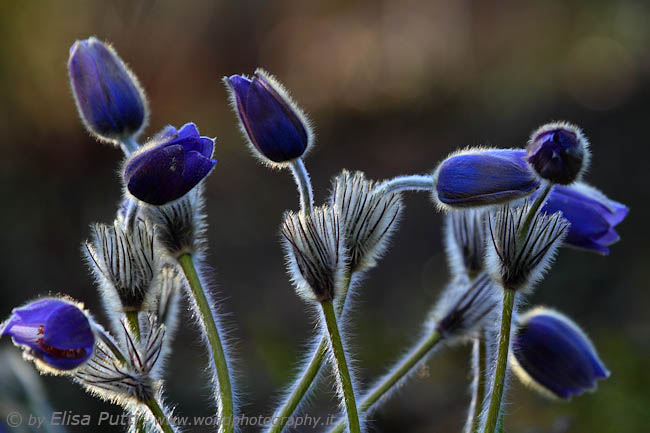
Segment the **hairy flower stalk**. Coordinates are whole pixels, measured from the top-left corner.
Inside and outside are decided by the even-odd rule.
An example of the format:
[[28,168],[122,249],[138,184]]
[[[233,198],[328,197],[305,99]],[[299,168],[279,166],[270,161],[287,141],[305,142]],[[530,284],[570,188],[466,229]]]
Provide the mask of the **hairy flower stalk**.
[[[304,398],[310,391],[321,370],[323,362],[328,352],[328,339],[327,335],[322,335],[302,372],[291,388],[290,392],[282,406],[275,412],[273,418],[276,422],[268,429],[268,433],[278,433],[282,431],[291,417],[299,407]],[[352,279],[351,275],[345,275],[340,297],[335,299],[335,310],[337,316],[341,316],[347,299]]]
[[338,378],[339,384],[341,388],[347,414],[349,433],[361,433],[361,426],[356,402],[355,391],[348,366],[345,350],[338,326],[337,319],[332,301],[328,300],[321,302],[321,306],[324,320],[326,325],[330,343],[330,348]]
[[[341,174],[334,178],[330,204],[339,219],[339,224],[343,233],[348,257],[340,294],[334,299],[334,306],[337,317],[341,317],[344,312],[352,277],[376,265],[377,261],[385,250],[392,234],[395,230],[402,210],[399,194],[388,193],[374,182],[366,179],[362,172],[351,173],[344,169]],[[328,335],[323,335],[313,352],[307,365],[281,408],[276,411],[274,418],[279,421],[267,431],[274,433],[282,431],[289,418],[295,411],[317,377],[326,354],[328,345]]]
[[322,324],[328,338],[328,348],[336,374],[339,389],[348,417],[348,425],[351,432],[359,433],[361,429],[356,403],[354,386],[345,351],[345,346],[339,329],[338,320],[333,301],[341,296],[342,287],[346,285],[345,278],[346,251],[342,237],[338,215],[331,206],[322,206],[314,209],[313,214],[286,212],[281,232],[284,242],[284,248],[286,253],[288,269],[298,295],[307,302],[319,304],[322,311]]
[[197,318],[214,368],[215,378],[215,397],[218,408],[218,416],[221,421],[220,431],[226,433],[234,432],[235,415],[233,381],[231,377],[226,345],[223,339],[223,334],[220,330],[220,320],[210,295],[205,288],[196,265],[205,248],[204,234],[206,230],[203,208],[202,188],[200,184],[180,199],[163,206],[146,206],[143,210],[145,217],[156,224],[158,241],[182,271],[186,280],[186,293]]
[[218,324],[219,320],[217,314],[213,309],[207,293],[204,289],[196,269],[193,257],[188,253],[184,253],[176,259],[184,273],[187,280],[192,307],[200,319],[201,326],[210,349],[210,355],[214,364],[218,385],[218,402],[219,411],[218,416],[221,421],[220,432],[228,433],[234,431],[234,393],[232,387],[232,381],[229,370],[228,361]]
[[490,401],[486,414],[483,430],[484,433],[491,433],[495,431],[502,408],[502,404],[510,346],[512,319],[519,291],[529,289],[541,278],[566,234],[569,225],[558,213],[550,216],[537,213],[553,186],[548,183],[530,207],[526,206],[515,211],[506,207],[496,217],[496,223],[489,222],[492,248],[489,249],[486,260],[495,280],[502,286],[504,292],[496,363]]
[[[362,396],[359,408],[360,412],[365,416],[377,408],[384,401],[401,387],[435,351],[439,344],[443,342],[449,343],[463,339],[475,337],[486,323],[493,320],[497,301],[493,283],[487,274],[483,273],[472,282],[466,279],[458,279],[449,284],[440,300],[435,307],[431,319],[426,322],[423,335],[417,343],[381,378]],[[344,431],[345,425],[339,422],[330,432],[335,433],[340,433]]]
[[430,175],[401,175],[383,182],[377,189],[386,194],[389,194],[408,191],[424,191],[431,192],[434,186],[434,178]]
[[473,339],[472,348],[472,386],[472,398],[466,422],[464,429],[464,433],[471,433],[478,432],[480,428],[482,406],[486,395],[487,377],[486,378],[487,368],[487,347],[484,334]]

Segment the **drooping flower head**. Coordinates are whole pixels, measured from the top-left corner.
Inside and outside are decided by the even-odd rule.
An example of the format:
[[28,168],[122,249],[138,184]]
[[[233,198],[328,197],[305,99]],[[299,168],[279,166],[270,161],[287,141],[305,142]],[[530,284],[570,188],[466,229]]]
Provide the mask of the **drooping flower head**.
[[362,172],[352,173],[344,169],[341,174],[334,178],[330,202],[338,216],[346,242],[349,260],[348,265],[350,273],[373,267],[385,249],[393,232],[397,227],[402,208],[400,195],[396,193],[385,193],[376,182],[368,180]]
[[72,90],[80,116],[88,130],[99,138],[108,141],[119,140],[138,135],[147,122],[148,110],[145,96],[134,74],[130,71],[111,46],[105,44],[92,37],[85,40],[76,41],[71,47],[68,68]]
[[209,174],[216,164],[216,160],[212,159],[214,148],[214,139],[201,136],[195,124],[187,123],[179,131],[170,126],[137,153],[132,155],[126,162],[124,166],[124,182],[129,193],[136,198],[146,203],[159,206],[181,198],[191,190]]
[[484,266],[485,247],[488,236],[486,229],[487,215],[487,209],[474,208],[473,209],[451,210],[446,213],[445,217],[444,236],[446,252],[453,275],[473,277],[483,270]]
[[564,122],[553,122],[545,125],[534,131],[530,138],[527,148],[527,160],[535,172],[543,179],[555,184],[567,185],[579,179],[588,165],[590,156],[587,140],[580,129],[574,125]]
[[22,307],[14,309],[10,318],[1,326],[0,337],[6,335],[11,336],[15,344],[24,347],[28,356],[37,361],[37,365],[48,371],[61,372],[75,369],[84,364],[93,354],[95,338],[89,318],[83,310],[71,302],[61,299],[49,298],[30,303]]
[[548,213],[561,212],[564,218],[571,223],[563,244],[574,247],[603,254],[609,254],[609,246],[619,240],[619,235],[614,228],[625,219],[629,211],[628,207],[607,197],[595,188],[583,183],[577,183],[568,187],[559,185],[554,186],[541,211]]
[[344,267],[346,260],[346,253],[343,240],[340,232],[339,219],[331,207],[327,206],[315,207],[312,214],[286,212],[281,230],[289,273],[299,296],[308,301],[320,302],[333,300],[342,284]]
[[92,239],[85,242],[85,250],[89,267],[102,288],[101,294],[106,296],[110,304],[119,304],[110,306],[117,312],[141,311],[148,295],[154,288],[156,277],[160,268],[160,259],[156,247],[156,238],[152,224],[142,220],[136,221],[132,228],[127,228],[117,219],[113,225],[96,224],[91,227]]
[[514,335],[512,355],[514,370],[519,378],[545,394],[568,400],[573,395],[578,395],[587,390],[595,389],[597,380],[609,377],[609,372],[603,364],[590,340],[572,320],[556,311],[538,307],[521,316],[519,326]]
[[523,239],[519,239],[520,232],[524,224],[529,208],[527,204],[518,208],[511,208],[506,205],[503,209],[488,217],[488,227],[490,236],[486,253],[486,268],[495,280],[504,288],[515,290],[522,290],[531,289],[541,278],[548,267],[565,236],[569,225],[559,212],[551,215],[538,212],[532,220],[529,230]]
[[439,165],[434,174],[434,200],[441,208],[461,208],[492,205],[506,202],[527,196],[539,188],[540,182],[530,168],[525,159],[526,150],[508,149],[472,149],[453,154],[446,159]]
[[224,78],[224,82],[229,90],[231,99],[239,117],[240,125],[248,140],[253,153],[263,161],[270,164],[282,164],[304,156],[313,143],[314,137],[311,127],[304,113],[290,97],[288,93],[280,83],[262,69],[257,69],[252,79],[242,75],[234,75]]
[[486,324],[494,322],[496,310],[499,303],[497,288],[488,274],[483,272],[472,280],[464,276],[457,277],[447,287],[436,305],[432,315],[435,323],[435,328],[445,339],[468,337],[476,337]]

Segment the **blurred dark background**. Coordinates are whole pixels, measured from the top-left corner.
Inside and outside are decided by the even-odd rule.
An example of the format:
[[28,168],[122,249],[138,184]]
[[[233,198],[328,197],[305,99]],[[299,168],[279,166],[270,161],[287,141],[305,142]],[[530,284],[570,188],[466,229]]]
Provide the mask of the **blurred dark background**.
[[[648,176],[650,149],[647,132],[650,89],[650,3],[643,1],[450,2],[437,0],[292,2],[288,1],[161,1],[0,1],[0,121],[2,161],[0,168],[0,321],[9,316],[11,309],[41,294],[64,292],[84,302],[100,320],[105,321],[94,286],[81,259],[80,247],[92,222],[111,222],[122,189],[116,175],[122,156],[119,150],[95,142],[80,125],[68,84],[66,64],[70,44],[91,35],[112,42],[139,77],[150,99],[151,119],[145,137],[167,125],[195,121],[204,135],[217,136],[217,167],[207,183],[211,264],[236,345],[244,414],[271,414],[280,391],[289,383],[304,344],[313,333],[313,321],[287,279],[277,232],[283,210],[298,207],[295,187],[288,172],[274,172],[258,164],[246,149],[220,80],[225,74],[252,73],[258,65],[277,75],[315,122],[318,145],[305,161],[312,175],[317,203],[326,199],[331,177],[343,168],[364,170],[372,179],[429,171],[449,152],[467,145],[523,146],[531,130],[550,120],[568,120],[583,127],[592,144],[593,158],[586,180],[631,208],[630,216],[619,228],[622,240],[607,257],[563,249],[552,272],[530,299],[569,314],[588,331],[612,375],[594,393],[577,397],[570,403],[546,401],[513,380],[505,426],[511,432],[650,432],[650,296]],[[406,197],[407,211],[389,254],[364,282],[352,322],[353,340],[363,382],[369,383],[416,338],[422,320],[448,277],[441,241],[441,218],[426,194]],[[375,432],[459,432],[468,406],[469,348],[456,347],[439,352],[430,363],[429,375],[413,381],[372,418]],[[168,399],[181,415],[210,415],[203,352],[193,326],[184,326],[177,336],[168,369]],[[120,413],[117,407],[96,401],[66,379],[48,376],[41,379],[53,410],[97,414],[103,410]],[[312,414],[330,414],[334,408],[332,388],[324,385]],[[7,388],[1,388],[0,411],[7,411]],[[7,338],[0,347],[16,352]],[[119,431],[114,426],[91,431]]]

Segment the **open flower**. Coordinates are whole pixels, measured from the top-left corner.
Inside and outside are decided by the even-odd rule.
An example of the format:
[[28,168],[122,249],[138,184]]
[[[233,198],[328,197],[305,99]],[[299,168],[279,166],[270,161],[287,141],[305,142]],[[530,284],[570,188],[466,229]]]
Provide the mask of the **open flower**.
[[12,315],[2,327],[0,336],[8,335],[12,337],[15,344],[24,346],[30,356],[42,362],[48,367],[56,371],[72,370],[82,365],[89,359],[93,352],[95,339],[88,317],[77,305],[64,300],[51,298],[33,302],[13,310]]
[[573,321],[558,312],[544,308],[535,308],[521,317],[519,327],[515,333],[513,343],[515,372],[520,379],[546,394],[568,400],[573,395],[582,394],[585,390],[595,389],[597,380],[609,377],[609,372],[604,366],[590,340]]
[[200,136],[197,127],[192,123],[187,123],[179,131],[172,127],[168,127],[155,139],[126,161],[124,168],[124,181],[130,194],[142,201],[154,205],[162,205],[180,198],[191,190],[209,174],[218,161],[212,159],[214,147],[214,139]]
[[482,206],[504,203],[509,201],[527,196],[539,188],[540,182],[525,161],[526,151],[513,149],[480,149],[465,151],[451,155],[440,164],[434,174],[434,199],[442,207],[460,208]]
[[89,131],[104,140],[118,140],[137,135],[146,123],[147,107],[145,96],[134,75],[126,66],[113,49],[92,36],[85,40],[77,41],[71,46],[68,67],[72,90],[81,118]]
[[611,200],[595,188],[583,183],[577,183],[569,187],[558,185],[554,186],[542,210],[549,214],[561,211],[562,215],[570,224],[564,244],[574,247],[604,254],[609,254],[609,246],[620,239],[615,227],[625,219],[629,211],[628,207],[618,202]]
[[239,116],[242,128],[249,140],[254,153],[266,162],[279,163],[288,162],[304,155],[313,142],[313,134],[304,114],[291,99],[283,86],[263,70],[258,69],[251,79],[241,75],[235,75],[223,78],[231,94],[231,98]]

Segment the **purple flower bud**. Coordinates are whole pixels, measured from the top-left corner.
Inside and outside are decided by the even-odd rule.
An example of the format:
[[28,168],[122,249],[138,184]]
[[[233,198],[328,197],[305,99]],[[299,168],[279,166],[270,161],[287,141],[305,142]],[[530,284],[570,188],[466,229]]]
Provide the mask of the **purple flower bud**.
[[154,205],[162,205],[180,198],[191,190],[209,174],[217,162],[212,158],[214,147],[214,139],[200,136],[197,127],[192,123],[187,123],[179,131],[172,127],[168,127],[156,138],[126,161],[124,169],[124,181],[128,190],[133,196],[142,201]]
[[555,185],[541,211],[551,214],[560,211],[565,219],[569,221],[570,225],[564,244],[574,247],[609,255],[609,246],[620,239],[615,227],[625,219],[629,211],[628,207],[618,202],[609,199],[597,189],[583,183],[578,183],[568,187]]
[[75,369],[86,362],[92,354],[94,349],[95,339],[89,319],[83,311],[73,303],[59,299],[50,298],[33,302],[22,307],[14,309],[10,318],[4,323],[0,332],[0,336],[8,335],[12,337],[15,344],[24,346],[29,355],[55,370],[63,371]]
[[567,400],[573,395],[578,395],[587,390],[595,389],[597,379],[607,378],[610,374],[600,359],[590,340],[572,320],[557,312],[543,308],[536,308],[522,316],[513,340],[515,372],[525,383],[529,383],[544,393]]
[[86,40],[77,41],[71,46],[68,64],[69,74],[72,89],[80,116],[89,131],[102,139],[110,141],[124,139],[138,134],[146,123],[147,113],[146,98],[134,75],[126,66],[113,49],[113,48],[92,37]]
[[246,133],[255,154],[261,157],[265,162],[284,163],[300,157],[304,155],[313,142],[313,134],[304,114],[291,99],[285,89],[279,83],[263,70],[258,69],[252,79],[239,75],[223,78],[231,94],[231,98],[240,118],[242,130]]
[[588,142],[578,127],[564,122],[547,124],[541,127],[532,134],[527,147],[527,159],[531,166],[540,177],[552,183],[567,185],[578,179],[588,164],[589,157]]
[[525,151],[512,149],[490,149],[486,150],[469,150],[451,155],[441,163],[434,174],[434,197],[440,206],[457,208],[483,206],[503,203],[529,195],[540,187],[540,183],[525,161]]

